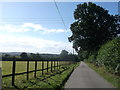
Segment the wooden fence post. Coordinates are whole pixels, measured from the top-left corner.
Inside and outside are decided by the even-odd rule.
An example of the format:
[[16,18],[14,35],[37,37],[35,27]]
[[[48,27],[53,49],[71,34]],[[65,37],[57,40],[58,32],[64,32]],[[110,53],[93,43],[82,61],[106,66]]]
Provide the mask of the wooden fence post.
[[49,65],[49,61],[47,61],[47,71],[48,73]]
[[34,78],[36,78],[36,74],[37,66],[37,59],[35,62],[35,69]]
[[27,81],[29,78],[29,61],[27,61]]
[[54,71],[55,69],[55,60],[54,62]]
[[58,68],[58,59],[57,61],[57,70]]
[[44,73],[44,61],[42,61],[42,76]]
[[16,85],[15,84],[15,73],[16,61],[14,56],[13,66],[12,71],[12,86]]
[[60,62],[62,61],[59,61],[59,70],[60,68],[60,64],[61,66]]
[[53,62],[51,60],[51,73],[52,71],[52,64]]

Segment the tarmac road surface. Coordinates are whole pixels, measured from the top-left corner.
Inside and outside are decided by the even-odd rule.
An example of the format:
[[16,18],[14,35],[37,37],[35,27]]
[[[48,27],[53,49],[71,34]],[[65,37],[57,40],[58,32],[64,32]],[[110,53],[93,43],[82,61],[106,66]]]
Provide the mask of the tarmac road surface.
[[80,64],[73,72],[66,83],[64,88],[114,88],[116,90],[115,87],[111,86],[113,85],[109,83],[103,78],[95,72],[95,71],[88,67],[88,65],[83,62],[80,63]]

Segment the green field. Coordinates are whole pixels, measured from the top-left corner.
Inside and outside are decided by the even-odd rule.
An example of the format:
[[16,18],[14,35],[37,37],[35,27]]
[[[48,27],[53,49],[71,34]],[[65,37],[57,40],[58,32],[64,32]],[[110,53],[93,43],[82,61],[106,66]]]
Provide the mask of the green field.
[[[15,78],[15,85],[21,88],[25,87],[28,83],[25,83],[29,81],[26,80],[26,76],[28,75],[24,74],[22,75],[16,75]],[[12,63],[13,65],[12,61],[5,61],[3,62],[2,63],[2,75],[5,75],[13,73],[12,72]],[[16,71],[15,72],[17,73],[26,72],[27,70],[26,66],[27,68],[27,62],[23,61],[17,61],[16,64]],[[2,87],[12,87],[11,82],[12,81],[12,77],[10,76],[11,77],[6,77],[2,78]],[[52,73],[50,72],[50,68],[48,72],[46,71],[48,70],[44,70],[44,75],[42,75],[41,71],[38,71],[37,73],[37,77],[43,78],[41,77],[45,76],[46,78],[46,74],[48,77],[49,75],[54,73],[55,72]],[[29,71],[32,70],[36,69],[35,68],[35,62],[31,61],[30,62]],[[29,74],[29,80],[33,80],[34,82],[34,72],[33,72]],[[38,62],[37,67],[37,69],[41,69],[42,67],[42,62]],[[44,68],[48,67],[47,66],[47,62],[44,62]],[[51,63],[49,61],[49,67],[51,67]],[[55,70],[56,71],[60,71],[58,70],[57,70],[57,66]],[[64,65],[64,67],[67,67],[68,65]],[[55,62],[55,65],[57,65],[57,62]],[[64,64],[62,63],[64,62],[60,62],[60,64]],[[62,67],[60,70],[63,70]],[[54,69],[54,68],[53,66],[53,71]],[[54,65],[54,63],[52,64]],[[64,63],[65,64],[65,61]]]
[[[2,75],[5,75],[13,73],[12,72],[12,68],[13,62],[11,61],[3,61],[2,64]],[[17,61],[16,64],[16,73],[25,72],[27,71],[27,62],[25,61]],[[30,61],[29,66],[29,71],[32,70],[36,69],[35,68],[35,62],[34,61]],[[40,61],[38,62],[37,63],[37,69],[42,69],[42,62]],[[44,62],[44,68],[47,68],[47,62]],[[51,67],[51,62],[49,62],[49,67]],[[55,62],[55,65],[57,65],[57,62]],[[63,62],[60,62],[60,64],[63,64]],[[67,63],[67,62],[66,61],[66,63]],[[53,64],[54,66],[54,63]]]

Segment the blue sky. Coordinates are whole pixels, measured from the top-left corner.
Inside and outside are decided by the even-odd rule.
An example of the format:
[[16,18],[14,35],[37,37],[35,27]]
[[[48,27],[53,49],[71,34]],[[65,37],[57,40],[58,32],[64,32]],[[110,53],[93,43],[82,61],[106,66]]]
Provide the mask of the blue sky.
[[[60,12],[64,20],[67,30],[65,28],[59,15],[54,3],[52,2],[2,2],[2,4],[0,4],[2,8],[0,12],[1,12],[1,18],[2,22],[0,22],[0,38],[2,38],[0,41],[0,52],[24,52],[31,52],[50,53],[59,53],[62,51],[61,50],[65,49],[70,52],[72,52],[72,43],[69,43],[67,38],[72,35],[69,29],[71,24],[75,21],[74,20],[73,14],[77,4],[80,4],[80,2],[57,2]],[[118,3],[116,2],[96,2],[96,4],[101,6],[106,9],[110,11],[108,12],[113,15],[118,14]]]

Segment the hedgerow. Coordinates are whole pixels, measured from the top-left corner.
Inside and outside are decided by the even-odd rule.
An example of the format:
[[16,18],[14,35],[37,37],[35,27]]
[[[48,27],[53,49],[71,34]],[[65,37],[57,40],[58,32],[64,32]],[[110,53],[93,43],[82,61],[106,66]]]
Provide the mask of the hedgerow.
[[104,66],[109,72],[118,73],[120,69],[120,37],[117,37],[112,40],[101,46],[101,47],[98,51],[96,58],[96,60],[100,66],[101,65]]

